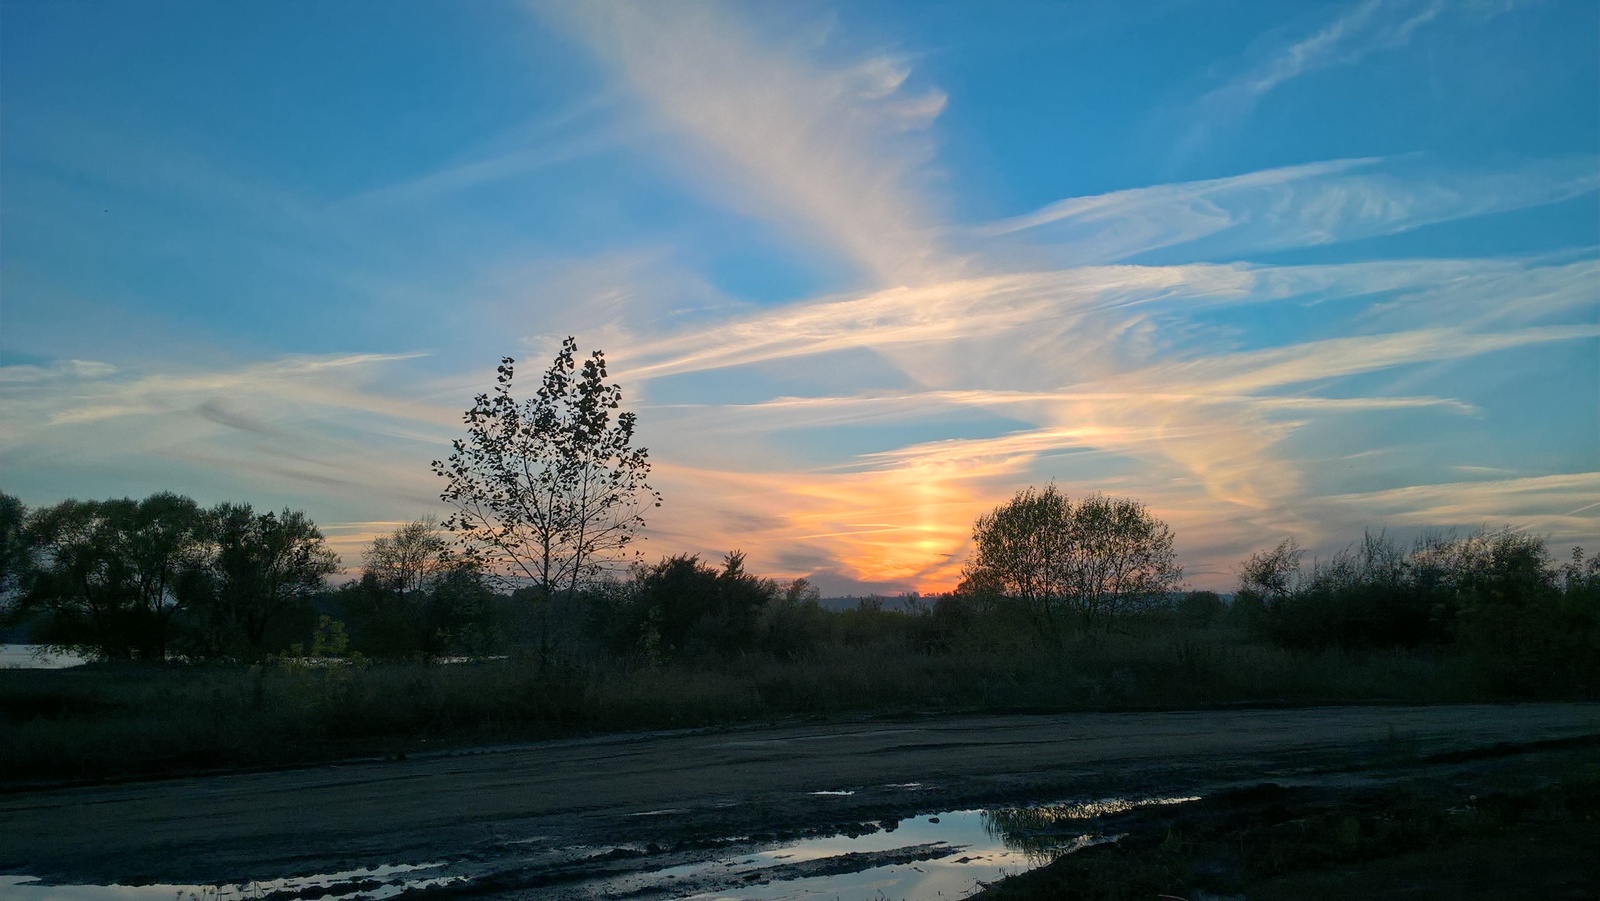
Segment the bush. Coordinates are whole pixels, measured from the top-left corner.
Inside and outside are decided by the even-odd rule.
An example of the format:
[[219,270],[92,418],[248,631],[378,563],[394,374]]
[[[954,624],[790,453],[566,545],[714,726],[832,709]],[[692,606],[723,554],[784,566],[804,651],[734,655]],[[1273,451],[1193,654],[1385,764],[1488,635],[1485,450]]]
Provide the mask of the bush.
[[1494,690],[1514,696],[1532,696],[1552,689],[1585,692],[1600,682],[1600,576],[1600,567],[1576,549],[1572,561],[1558,571],[1540,537],[1505,529],[1463,537],[1427,535],[1405,551],[1381,534],[1368,533],[1360,544],[1302,571],[1292,541],[1246,561],[1229,623],[1258,633],[1285,647],[1315,650],[1336,647],[1348,650],[1435,649],[1467,655],[1474,661],[1473,677]]

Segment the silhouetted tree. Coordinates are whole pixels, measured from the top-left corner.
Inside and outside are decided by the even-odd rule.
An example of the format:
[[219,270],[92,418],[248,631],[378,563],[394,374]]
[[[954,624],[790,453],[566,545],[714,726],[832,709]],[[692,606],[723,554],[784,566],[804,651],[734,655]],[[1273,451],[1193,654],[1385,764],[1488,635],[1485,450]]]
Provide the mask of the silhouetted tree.
[[798,659],[810,654],[822,640],[830,614],[820,606],[821,591],[806,578],[796,578],[776,592],[763,611],[764,633],[761,642],[767,651],[782,659]]
[[496,634],[493,611],[494,597],[472,564],[455,556],[447,540],[430,517],[403,525],[390,534],[374,538],[364,554],[365,566],[361,580],[340,589],[347,610],[359,628],[359,647],[371,656],[433,658],[452,653],[482,652],[494,644]]
[[1261,632],[1283,646],[1305,648],[1336,646],[1350,649],[1448,647],[1472,659],[1474,677],[1510,694],[1535,695],[1557,686],[1569,691],[1592,691],[1600,670],[1600,602],[1589,579],[1600,567],[1583,564],[1581,551],[1565,567],[1556,568],[1541,537],[1507,528],[1459,537],[1451,534],[1425,534],[1406,549],[1379,532],[1367,532],[1360,542],[1301,569],[1298,548],[1288,540],[1272,551],[1256,553],[1243,565],[1233,615],[1253,601]]
[[1171,529],[1136,500],[1094,494],[1080,501],[1073,513],[1073,556],[1069,558],[1068,575],[1069,596],[1088,626],[1109,626],[1113,616],[1143,608],[1163,600],[1182,579],[1182,567],[1177,563]]
[[460,536],[466,557],[496,575],[527,579],[545,596],[562,589],[570,591],[601,573],[606,562],[629,549],[644,523],[642,509],[660,504],[659,495],[646,482],[650,467],[645,449],[632,447],[636,416],[620,409],[621,387],[607,383],[604,354],[597,350],[579,367],[575,361],[576,341],[566,338],[533,398],[521,402],[513,396],[514,359],[502,358],[493,392],[479,395],[465,416],[468,438],[455,440],[448,460],[433,462],[434,471],[449,482],[440,497],[457,510],[443,524]]
[[73,647],[101,657],[164,660],[172,633],[172,626],[207,561],[207,517],[191,499],[164,492],[142,500],[68,501],[36,511],[27,522],[27,538],[35,554],[35,567],[27,577],[21,601],[22,612],[46,615],[42,636],[46,643]]
[[4,616],[20,598],[22,584],[32,565],[32,553],[29,547],[26,529],[28,509],[17,497],[0,492],[0,617]]
[[1452,587],[1459,598],[1456,631],[1460,641],[1481,657],[1499,665],[1499,676],[1518,691],[1526,690],[1548,678],[1548,674],[1558,666],[1557,651],[1561,644],[1560,578],[1542,537],[1507,529],[1480,533],[1458,542]]
[[[1444,609],[1438,602],[1442,582],[1421,565],[1416,550],[1409,554],[1382,533],[1368,531],[1360,543],[1314,563],[1308,574],[1295,573],[1288,594],[1271,603],[1266,621],[1270,630],[1284,643],[1311,646],[1334,644],[1346,647],[1411,647],[1444,641],[1450,626],[1434,615]],[[1444,582],[1450,581],[1448,573],[1441,573]]]
[[648,654],[653,649],[659,654],[689,656],[710,651],[724,652],[754,646],[759,613],[779,593],[775,583],[744,571],[742,552],[735,551],[726,556],[721,570],[701,563],[697,555],[679,555],[665,558],[654,566],[637,572],[638,646]]
[[1042,632],[1053,635],[1059,631],[1057,620],[1066,590],[1067,560],[1071,553],[1073,507],[1070,500],[1052,484],[1039,491],[1030,486],[1016,494],[1009,502],[980,517],[974,527],[975,554],[964,569],[962,590],[981,598],[998,593],[1022,601]]
[[1273,550],[1253,552],[1241,565],[1239,571],[1239,583],[1227,616],[1229,625],[1259,636],[1267,629],[1269,610],[1277,610],[1293,592],[1302,577],[1300,563],[1303,552],[1294,538],[1283,539]]
[[1065,613],[1075,613],[1086,628],[1109,626],[1113,617],[1164,596],[1180,581],[1182,570],[1176,561],[1171,530],[1137,501],[1094,494],[1075,504],[1052,485],[1042,490],[1027,487],[1006,504],[979,518],[974,528],[975,555],[966,568],[964,584],[975,589],[995,588],[1025,603],[1043,633],[1058,635]]
[[287,510],[256,514],[249,504],[223,503],[209,512],[214,554],[205,583],[189,604],[195,632],[195,653],[201,657],[260,657],[269,650],[266,645],[269,628],[289,614],[305,607],[310,596],[323,588],[323,578],[337,570],[337,556],[328,548],[318,528],[303,512]]
[[430,516],[401,526],[390,534],[375,537],[364,552],[364,574],[370,574],[383,589],[393,592],[402,599],[413,593],[425,591],[457,565],[448,540],[440,533],[437,522]]
[[785,605],[818,605],[821,597],[820,590],[807,579],[802,577],[793,580],[787,585],[783,587],[782,593],[779,598]]
[[493,652],[503,642],[502,627],[496,607],[496,595],[485,582],[480,572],[470,565],[457,564],[433,583],[424,612],[424,621],[427,625],[427,639],[424,650],[430,656],[445,654],[483,654]]

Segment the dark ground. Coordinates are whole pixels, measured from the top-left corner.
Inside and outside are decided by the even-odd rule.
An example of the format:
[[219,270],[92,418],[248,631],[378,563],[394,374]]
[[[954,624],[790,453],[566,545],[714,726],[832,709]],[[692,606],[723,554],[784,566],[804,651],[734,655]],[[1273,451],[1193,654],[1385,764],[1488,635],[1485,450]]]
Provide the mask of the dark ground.
[[1482,753],[1425,755],[1365,771],[1363,780],[1342,786],[1337,778],[1291,787],[1269,783],[1225,791],[1179,809],[1145,811],[1120,826],[1129,830],[1122,840],[1065,856],[1049,866],[1008,879],[979,895],[982,901],[1034,901],[1038,899],[1249,899],[1255,901],[1389,899],[1534,899],[1592,901],[1600,897],[1600,739],[1587,739],[1484,749]]
[[[19,791],[0,795],[0,871],[63,882],[216,884],[400,862],[445,861],[487,894],[553,898],[555,883],[580,884],[586,868],[658,869],[748,845],[928,812],[1075,797],[1183,792],[1207,796],[1172,819],[1129,820],[1122,843],[1069,856],[1037,876],[1009,879],[999,897],[1154,897],[1143,874],[1178,873],[1174,887],[1256,897],[1478,897],[1440,892],[1449,880],[1470,885],[1497,860],[1564,885],[1595,882],[1571,848],[1596,836],[1582,796],[1585,767],[1600,755],[1587,738],[1600,735],[1600,704],[1529,704],[1419,707],[1364,707],[876,720],[607,736],[274,771]],[[560,847],[639,848],[606,860],[558,861]],[[1462,815],[1463,794],[1493,799]],[[1412,884],[1423,894],[1371,894]],[[892,787],[912,780],[923,784],[913,795]],[[809,795],[837,788],[854,790],[849,797]],[[1125,864],[1129,893],[1115,887]],[[1495,897],[1570,897],[1563,894],[1512,894]],[[1073,866],[1095,866],[1092,883]],[[1530,874],[1523,885],[1545,890]]]

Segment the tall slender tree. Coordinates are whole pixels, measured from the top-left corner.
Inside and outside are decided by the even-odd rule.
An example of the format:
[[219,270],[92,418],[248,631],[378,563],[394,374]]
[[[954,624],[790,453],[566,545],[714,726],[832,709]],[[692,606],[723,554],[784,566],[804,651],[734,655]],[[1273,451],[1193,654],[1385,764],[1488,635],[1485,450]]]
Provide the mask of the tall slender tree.
[[381,589],[392,592],[402,601],[413,594],[430,589],[457,565],[447,537],[440,533],[437,521],[431,515],[403,525],[390,534],[375,537],[364,553],[364,575],[370,575]]
[[505,356],[498,367],[494,391],[478,395],[464,417],[468,437],[454,441],[450,457],[433,463],[433,470],[448,482],[440,498],[456,509],[443,524],[459,536],[465,556],[496,577],[533,584],[546,599],[560,590],[573,591],[596,576],[614,559],[629,553],[644,523],[643,510],[660,504],[660,496],[647,482],[650,466],[646,449],[632,446],[637,416],[620,410],[622,392],[618,385],[608,382],[604,353],[596,350],[579,366],[575,338],[566,338],[533,397],[519,401],[514,394],[514,359]]

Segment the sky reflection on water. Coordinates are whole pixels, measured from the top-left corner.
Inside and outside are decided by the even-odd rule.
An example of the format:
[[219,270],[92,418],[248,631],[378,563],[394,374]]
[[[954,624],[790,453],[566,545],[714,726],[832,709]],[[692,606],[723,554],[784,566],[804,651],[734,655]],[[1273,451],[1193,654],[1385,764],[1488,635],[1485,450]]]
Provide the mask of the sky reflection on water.
[[[220,884],[78,885],[44,885],[32,876],[0,875],[0,897],[8,901],[251,901],[264,898],[276,892],[291,892],[304,901],[345,901],[357,897],[379,901],[410,891],[459,881],[459,877],[446,876],[435,873],[445,864],[436,862],[410,865],[389,865],[324,874]],[[326,888],[326,893],[319,895],[314,890],[319,887]]]
[[[1092,820],[1146,806],[1187,803],[1198,798],[1104,799],[1053,805],[950,811],[914,816],[863,835],[804,839],[765,850],[721,857],[712,861],[632,875],[606,883],[600,897],[636,893],[649,898],[656,891],[695,901],[746,899],[753,901],[784,901],[822,897],[834,901],[880,901],[884,899],[951,899],[966,898],[986,884],[1048,863],[1060,855],[1119,838],[1096,830]],[[728,887],[706,890],[692,888],[709,879]],[[672,885],[687,887],[687,893],[669,894]],[[898,858],[873,866],[872,858]]]
[[[652,867],[649,858],[639,860],[641,869],[604,876],[573,886],[574,897],[607,898],[779,901],[826,898],[830,901],[879,901],[886,899],[955,899],[968,897],[986,884],[1048,863],[1060,855],[1121,838],[1096,821],[1141,807],[1187,803],[1196,797],[1135,799],[1112,798],[1047,805],[946,811],[879,823],[863,834],[808,838],[676,866]],[[43,885],[30,876],[0,876],[0,896],[10,901],[249,901],[282,892],[308,901],[393,898],[409,891],[465,881],[468,877],[448,862],[436,862],[218,885]],[[540,867],[527,859],[503,862],[503,872],[536,871]]]
[[58,653],[50,652],[37,645],[21,644],[0,644],[0,668],[31,669],[53,669],[73,667],[87,662],[87,658],[71,653]]

